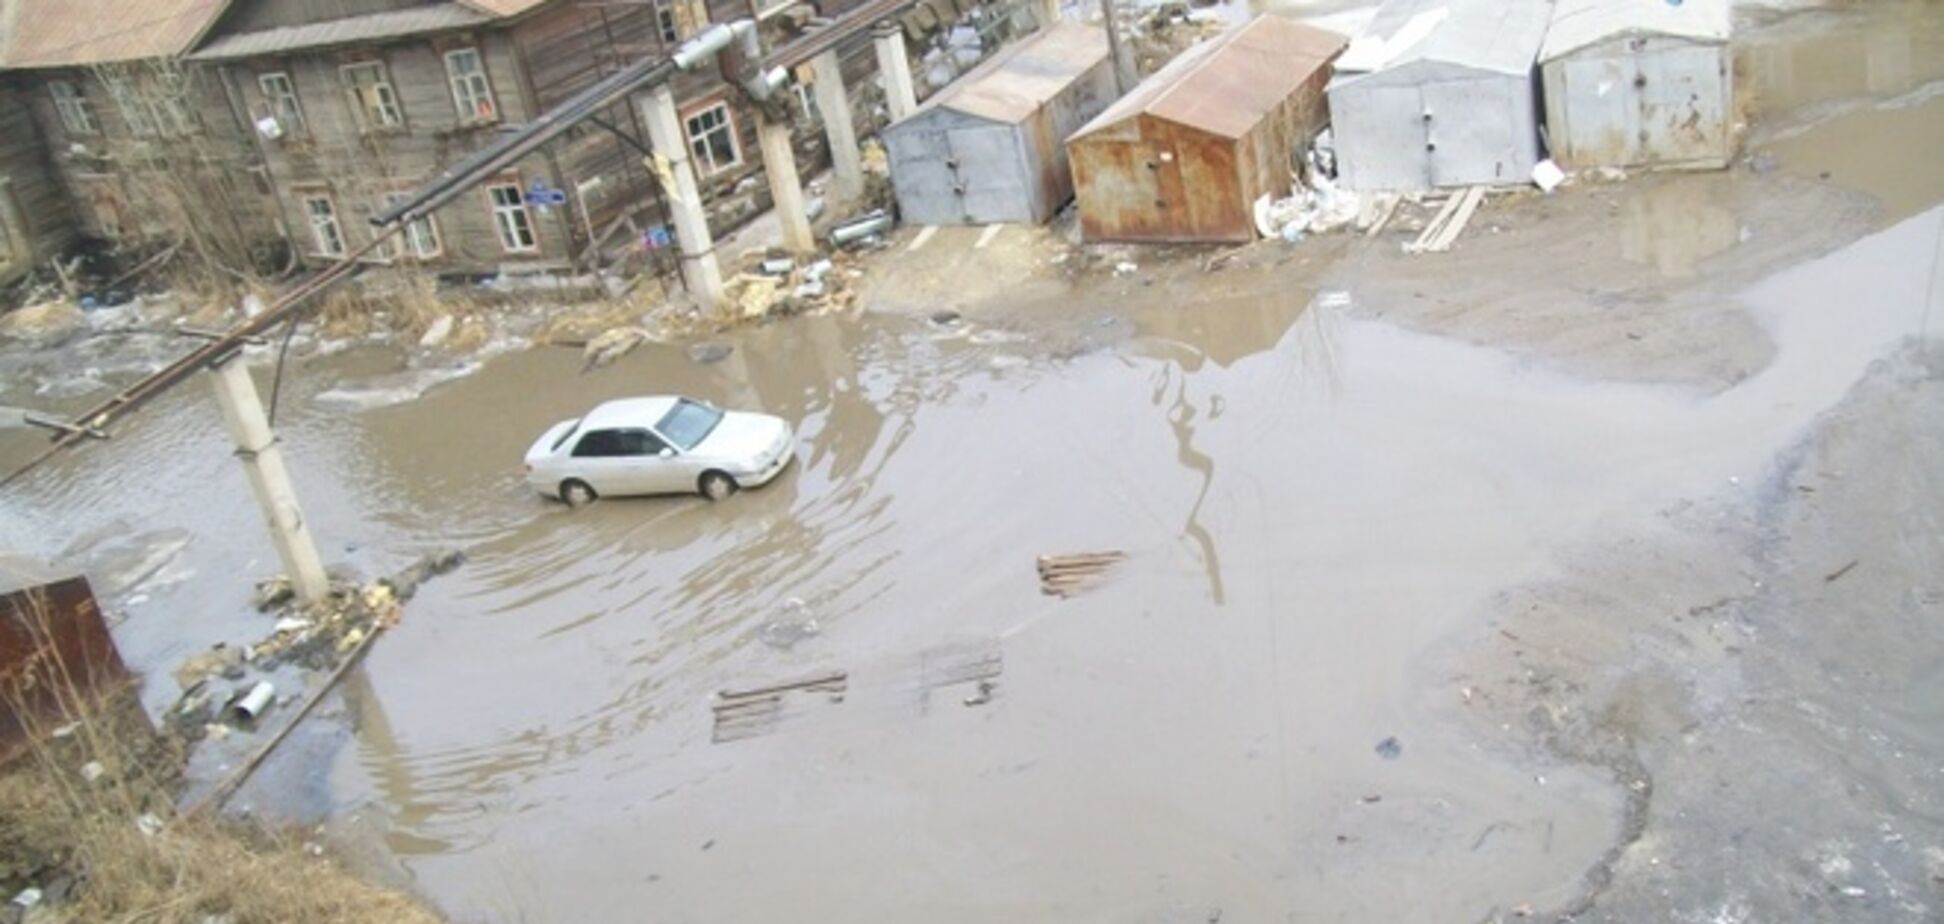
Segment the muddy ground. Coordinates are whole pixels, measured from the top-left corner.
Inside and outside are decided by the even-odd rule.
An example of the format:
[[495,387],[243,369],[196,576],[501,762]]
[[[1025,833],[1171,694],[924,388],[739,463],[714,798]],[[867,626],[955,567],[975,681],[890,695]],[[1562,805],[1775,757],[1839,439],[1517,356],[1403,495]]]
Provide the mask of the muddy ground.
[[[1745,13],[1743,71],[1758,92],[1746,157],[1726,173],[1649,175],[1492,199],[1451,254],[1404,256],[1409,227],[1231,250],[1074,248],[1064,227],[898,234],[859,282],[865,313],[781,321],[695,343],[653,344],[591,373],[575,351],[535,348],[453,366],[417,401],[370,396],[429,384],[381,344],[305,357],[289,370],[278,423],[313,526],[333,563],[375,575],[456,545],[470,562],[426,587],[367,663],[239,797],[237,808],[328,824],[341,841],[460,920],[835,921],[1924,921],[1944,907],[1940,476],[1938,314],[1944,173],[1922,156],[1944,133],[1944,18],[1933,3]],[[113,442],[64,459],[0,498],[0,542],[89,563],[153,705],[173,698],[168,667],[212,642],[261,636],[248,585],[274,567],[206,395],[193,386],[169,395]],[[686,499],[604,502],[574,513],[535,498],[516,467],[530,434],[605,397],[674,390],[798,420],[801,459],[778,483],[717,506]],[[847,672],[843,693],[787,694],[761,721],[716,726],[715,693],[827,671]],[[1038,592],[1036,555],[1100,549],[1130,554],[1091,591],[1064,601]],[[0,401],[81,402],[38,391],[51,358],[13,356]],[[9,435],[0,463],[34,449]]]

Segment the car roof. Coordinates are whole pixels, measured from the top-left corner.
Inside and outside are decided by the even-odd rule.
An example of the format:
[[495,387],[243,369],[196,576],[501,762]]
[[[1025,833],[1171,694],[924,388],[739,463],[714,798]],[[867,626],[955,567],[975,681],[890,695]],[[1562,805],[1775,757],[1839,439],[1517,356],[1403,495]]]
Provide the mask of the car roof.
[[651,427],[661,420],[681,398],[677,396],[646,396],[608,401],[590,410],[583,418],[581,423],[582,429],[597,429],[619,427]]

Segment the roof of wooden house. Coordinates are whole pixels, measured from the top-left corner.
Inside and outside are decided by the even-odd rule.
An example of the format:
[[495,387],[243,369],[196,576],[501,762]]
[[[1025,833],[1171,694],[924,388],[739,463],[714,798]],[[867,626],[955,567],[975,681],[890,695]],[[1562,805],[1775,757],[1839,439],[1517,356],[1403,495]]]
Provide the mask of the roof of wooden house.
[[479,11],[470,4],[444,2],[435,4],[296,25],[220,35],[189,56],[193,59],[214,61],[231,60],[385,40],[452,29],[466,28],[494,21],[494,16]]
[[10,0],[6,6],[7,29],[4,65],[20,69],[93,66],[184,54],[195,45],[229,5],[230,0]]

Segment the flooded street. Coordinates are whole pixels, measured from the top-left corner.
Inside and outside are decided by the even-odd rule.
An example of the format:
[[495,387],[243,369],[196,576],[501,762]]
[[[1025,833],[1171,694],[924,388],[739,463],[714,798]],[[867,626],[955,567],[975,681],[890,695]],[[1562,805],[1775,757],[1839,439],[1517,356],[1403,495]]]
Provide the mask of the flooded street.
[[[275,422],[326,562],[375,576],[447,547],[466,551],[464,567],[425,585],[324,714],[238,796],[237,805],[322,824],[460,921],[623,921],[1481,921],[1519,907],[1566,908],[1604,887],[1648,822],[1645,772],[1567,752],[1473,700],[1494,679],[1535,677],[1534,662],[1492,661],[1461,677],[1450,653],[1531,632],[1506,605],[1524,588],[1572,577],[1571,556],[1711,510],[1772,512],[1807,439],[1857,422],[1837,409],[1903,350],[1935,352],[1944,171],[1918,151],[1944,149],[1940,15],[1905,4],[1859,31],[1762,33],[1745,60],[1774,119],[1748,140],[1778,171],[1660,177],[1493,208],[1455,254],[1410,264],[1385,242],[1272,246],[1257,264],[1215,273],[1184,257],[1124,279],[1022,280],[1018,297],[936,321],[917,305],[783,321],[719,336],[728,357],[703,363],[682,344],[650,345],[591,373],[577,351],[542,347],[495,357],[403,404],[347,409],[398,374],[399,354],[379,346],[292,361]],[[205,383],[172,391],[108,442],[65,456],[0,496],[0,548],[41,549],[88,565],[153,710],[176,698],[168,667],[212,644],[262,636],[249,585],[278,569]],[[796,422],[799,460],[771,485],[716,504],[693,498],[606,500],[576,511],[533,494],[518,464],[533,436],[603,399],[676,392]],[[718,741],[716,694],[844,671],[843,693],[796,691],[748,734]],[[1100,550],[1129,554],[1098,586],[1069,600],[1040,593],[1037,556]],[[1916,693],[1912,761],[1937,753],[1935,684]],[[1568,590],[1566,610],[1657,593],[1625,583]],[[1649,313],[1702,306],[1730,318],[1665,334]],[[1590,678],[1639,654],[1628,640],[1610,660],[1549,651]],[[11,433],[0,439],[0,467],[20,464],[41,444]],[[1761,542],[1738,532],[1704,554],[1726,561]],[[1913,795],[1914,843],[1944,834]],[[1807,75],[1863,67],[1854,87]],[[30,383],[12,377],[0,400],[26,402]]]

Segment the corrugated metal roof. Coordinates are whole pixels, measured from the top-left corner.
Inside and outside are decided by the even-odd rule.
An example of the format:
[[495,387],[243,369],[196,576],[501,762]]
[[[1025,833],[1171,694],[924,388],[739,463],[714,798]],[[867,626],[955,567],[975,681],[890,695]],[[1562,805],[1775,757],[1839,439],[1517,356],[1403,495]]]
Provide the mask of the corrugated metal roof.
[[10,0],[12,22],[5,55],[5,66],[22,69],[83,66],[180,55],[192,47],[228,6],[229,0]]
[[1076,138],[1143,113],[1227,138],[1240,138],[1343,50],[1347,40],[1343,35],[1267,13],[1185,51],[1076,133]]
[[307,24],[225,35],[218,38],[188,57],[197,60],[222,61],[379,40],[473,26],[492,21],[494,17],[455,2],[437,4]]
[[1338,73],[1344,75],[1381,71],[1420,61],[1432,61],[1514,75],[1530,73],[1546,34],[1551,14],[1551,0],[1386,0],[1364,32],[1358,35],[1335,65]]
[[1003,50],[930,99],[912,118],[932,108],[947,108],[1004,123],[1014,123],[1024,120],[1078,78],[1108,58],[1108,47],[1103,30],[1069,22],[1038,33]]
[[1710,43],[1726,42],[1731,36],[1732,18],[1729,0],[1558,0],[1539,60],[1546,61],[1611,38],[1628,35],[1663,35]]

